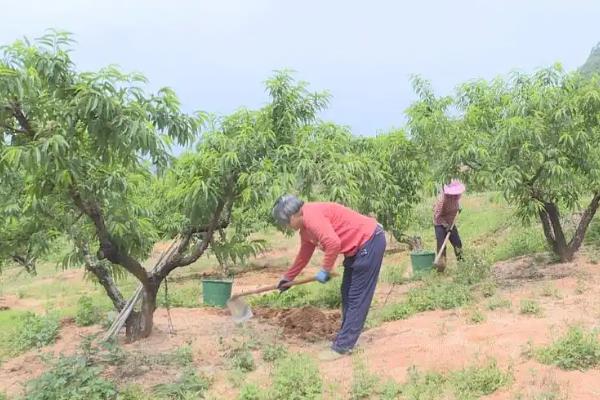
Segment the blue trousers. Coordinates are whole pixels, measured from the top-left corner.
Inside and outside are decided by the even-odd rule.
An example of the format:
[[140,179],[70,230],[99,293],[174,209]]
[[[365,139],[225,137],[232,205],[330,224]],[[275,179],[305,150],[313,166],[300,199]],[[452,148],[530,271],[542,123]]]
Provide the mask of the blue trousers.
[[363,329],[376,287],[386,245],[386,240],[382,227],[378,225],[371,239],[365,243],[353,257],[346,257],[343,262],[344,268],[341,290],[342,304],[342,325],[331,348],[336,352],[343,353],[350,351],[355,345]]

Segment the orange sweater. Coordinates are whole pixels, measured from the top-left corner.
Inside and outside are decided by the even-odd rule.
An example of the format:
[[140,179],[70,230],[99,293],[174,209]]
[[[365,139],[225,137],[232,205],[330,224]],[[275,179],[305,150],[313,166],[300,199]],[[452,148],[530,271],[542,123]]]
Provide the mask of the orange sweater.
[[288,279],[293,280],[309,262],[317,246],[325,252],[322,267],[330,271],[333,267],[339,253],[352,257],[372,236],[377,225],[377,220],[362,215],[337,203],[315,203],[305,203],[302,208],[303,216],[303,227],[300,231],[301,246],[296,259],[284,276]]

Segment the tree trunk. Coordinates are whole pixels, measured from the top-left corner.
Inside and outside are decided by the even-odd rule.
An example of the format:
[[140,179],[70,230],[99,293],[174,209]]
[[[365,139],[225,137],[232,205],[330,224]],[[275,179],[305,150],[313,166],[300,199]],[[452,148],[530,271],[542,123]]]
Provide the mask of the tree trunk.
[[151,334],[153,326],[153,315],[156,308],[156,303],[157,295],[161,282],[155,283],[154,282],[145,286],[142,291],[142,302],[140,310],[132,312],[126,322],[126,337],[131,342],[147,337]]
[[556,254],[558,254],[558,250],[548,215],[546,211],[542,209],[539,212],[539,216],[543,227],[543,231],[546,239],[552,251]]
[[539,213],[545,236],[553,251],[559,258],[561,262],[569,262],[573,260],[575,254],[580,248],[585,236],[585,234],[592,220],[600,205],[600,193],[595,193],[593,198],[588,206],[583,213],[572,239],[567,243],[560,221],[560,216],[558,208],[554,203],[548,202],[544,202],[544,207]]
[[86,264],[86,270],[90,272],[95,275],[99,282],[104,288],[107,295],[111,300],[117,311],[121,311],[126,303],[122,295],[109,272],[105,267],[97,264]]
[[86,270],[94,275],[98,280],[98,281],[103,287],[108,296],[117,310],[120,311],[124,308],[126,303],[121,293],[113,279],[108,269],[103,265],[92,257],[89,251],[88,245],[85,243],[78,243],[78,246],[83,253]]
[[557,205],[551,202],[545,202],[543,210],[540,211],[540,217],[543,227],[545,236],[553,251],[559,258],[561,262],[567,262],[572,261],[574,254],[573,248],[567,243],[560,221],[560,215]]
[[13,260],[24,267],[27,272],[32,276],[37,276],[36,263],[34,258],[32,258],[25,256],[21,256],[16,254],[12,256]]
[[597,211],[600,204],[600,193],[596,193],[588,206],[584,212],[577,227],[573,237],[569,244],[569,246],[573,253],[577,252],[582,244],[587,230],[594,216]]

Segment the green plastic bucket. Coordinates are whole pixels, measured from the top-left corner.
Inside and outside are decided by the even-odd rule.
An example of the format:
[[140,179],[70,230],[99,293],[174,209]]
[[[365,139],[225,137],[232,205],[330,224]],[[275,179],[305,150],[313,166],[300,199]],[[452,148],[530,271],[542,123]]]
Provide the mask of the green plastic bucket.
[[414,274],[419,274],[431,271],[432,269],[436,254],[430,251],[420,251],[418,252],[412,252],[410,256],[411,258],[412,269]]
[[203,303],[206,305],[216,306],[221,307],[225,307],[227,302],[231,295],[233,280],[208,279],[202,280],[203,298]]

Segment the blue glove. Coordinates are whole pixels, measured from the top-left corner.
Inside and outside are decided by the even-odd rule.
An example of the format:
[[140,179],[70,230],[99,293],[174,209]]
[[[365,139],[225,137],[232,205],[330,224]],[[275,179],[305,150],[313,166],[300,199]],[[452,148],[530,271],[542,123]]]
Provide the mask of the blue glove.
[[320,282],[322,283],[326,283],[330,278],[330,275],[328,271],[323,268],[321,268],[321,270],[315,275],[315,279]]

